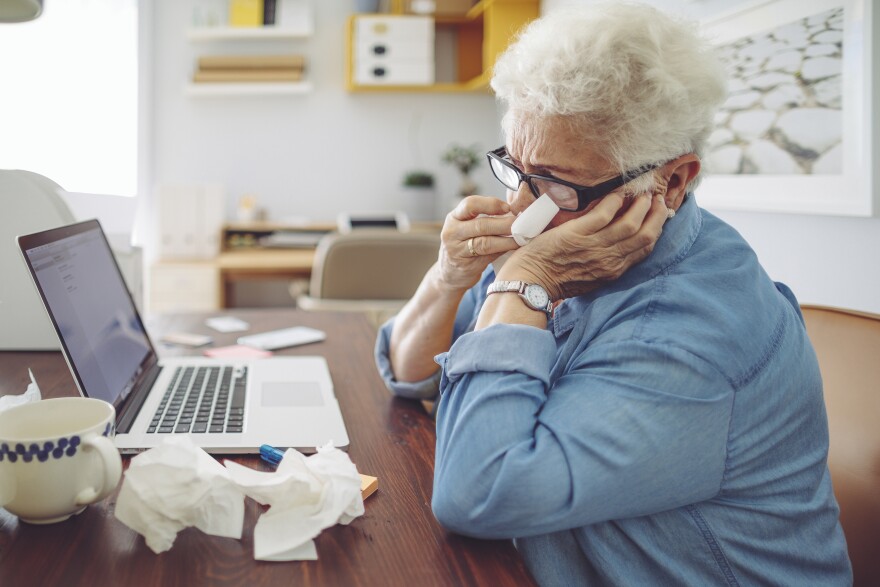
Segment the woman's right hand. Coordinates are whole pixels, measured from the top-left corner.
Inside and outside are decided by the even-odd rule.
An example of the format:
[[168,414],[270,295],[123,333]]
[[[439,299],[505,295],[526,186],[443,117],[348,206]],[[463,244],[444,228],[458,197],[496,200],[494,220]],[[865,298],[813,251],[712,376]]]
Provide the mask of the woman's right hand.
[[481,196],[470,196],[463,199],[455,209],[447,215],[441,233],[441,244],[437,268],[439,285],[450,290],[464,291],[476,284],[486,267],[502,254],[517,249],[518,245],[510,238],[511,226],[515,218],[506,202],[493,197]]
[[503,253],[517,248],[516,242],[509,236],[514,218],[507,203],[493,197],[468,196],[447,216],[441,231],[441,245],[437,263],[429,270],[414,295],[396,316],[390,339],[389,353],[394,377],[401,382],[421,381],[435,373],[438,367],[433,358],[438,354],[449,350],[453,337],[455,318],[462,298],[467,290],[477,283],[486,267]]

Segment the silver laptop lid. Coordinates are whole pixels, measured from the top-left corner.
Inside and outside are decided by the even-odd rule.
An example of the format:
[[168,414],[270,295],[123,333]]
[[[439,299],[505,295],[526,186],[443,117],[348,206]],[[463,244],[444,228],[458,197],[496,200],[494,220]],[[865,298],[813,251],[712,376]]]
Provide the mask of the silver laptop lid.
[[131,392],[142,387],[144,381],[157,365],[157,357],[98,220],[90,220],[66,226],[18,237],[19,247],[61,343],[62,350],[79,389],[83,395],[104,400],[115,405],[120,420]]

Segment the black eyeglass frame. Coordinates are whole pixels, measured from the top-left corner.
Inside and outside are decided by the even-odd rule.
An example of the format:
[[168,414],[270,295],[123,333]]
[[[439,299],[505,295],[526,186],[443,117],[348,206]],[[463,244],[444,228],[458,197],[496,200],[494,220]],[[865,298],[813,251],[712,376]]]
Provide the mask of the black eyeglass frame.
[[[607,195],[619,187],[658,167],[662,166],[664,162],[646,165],[592,186],[585,186],[566,181],[552,176],[537,174],[527,174],[520,170],[510,161],[503,158],[507,155],[506,146],[502,146],[486,154],[493,174],[507,189],[516,190],[523,181],[527,184],[536,199],[542,195],[532,182],[533,178],[552,182],[572,188],[576,193],[578,200],[577,208],[559,208],[562,210],[575,212],[584,210],[590,203]],[[492,163],[493,159],[515,172],[520,180],[515,189],[509,186],[496,174]]]

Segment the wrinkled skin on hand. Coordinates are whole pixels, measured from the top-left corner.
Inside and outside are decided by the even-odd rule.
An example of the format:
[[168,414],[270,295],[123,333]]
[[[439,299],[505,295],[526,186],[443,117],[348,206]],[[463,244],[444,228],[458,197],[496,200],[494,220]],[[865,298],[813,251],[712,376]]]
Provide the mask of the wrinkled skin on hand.
[[657,197],[646,194],[628,197],[615,192],[606,197],[585,214],[570,219],[545,232],[514,253],[499,272],[498,279],[518,279],[543,285],[554,301],[587,293],[621,277],[627,270],[647,257],[651,252],[660,236],[667,214],[666,206],[661,195],[665,188],[661,185],[656,188]]
[[[502,254],[517,248],[516,243],[508,236],[514,219],[508,204],[496,198],[483,196],[469,196],[461,201],[457,207],[447,215],[441,234],[441,243],[438,266],[440,281],[450,290],[466,290],[473,286],[490,263]],[[473,237],[472,245],[477,255],[471,255],[466,242]]]

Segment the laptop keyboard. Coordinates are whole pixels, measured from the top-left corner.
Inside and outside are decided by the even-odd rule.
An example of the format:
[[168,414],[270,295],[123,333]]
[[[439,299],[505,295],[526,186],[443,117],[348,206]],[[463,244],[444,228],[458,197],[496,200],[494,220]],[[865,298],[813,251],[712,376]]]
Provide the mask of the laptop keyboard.
[[147,430],[148,433],[242,433],[243,425],[247,376],[247,368],[213,367],[178,367]]

